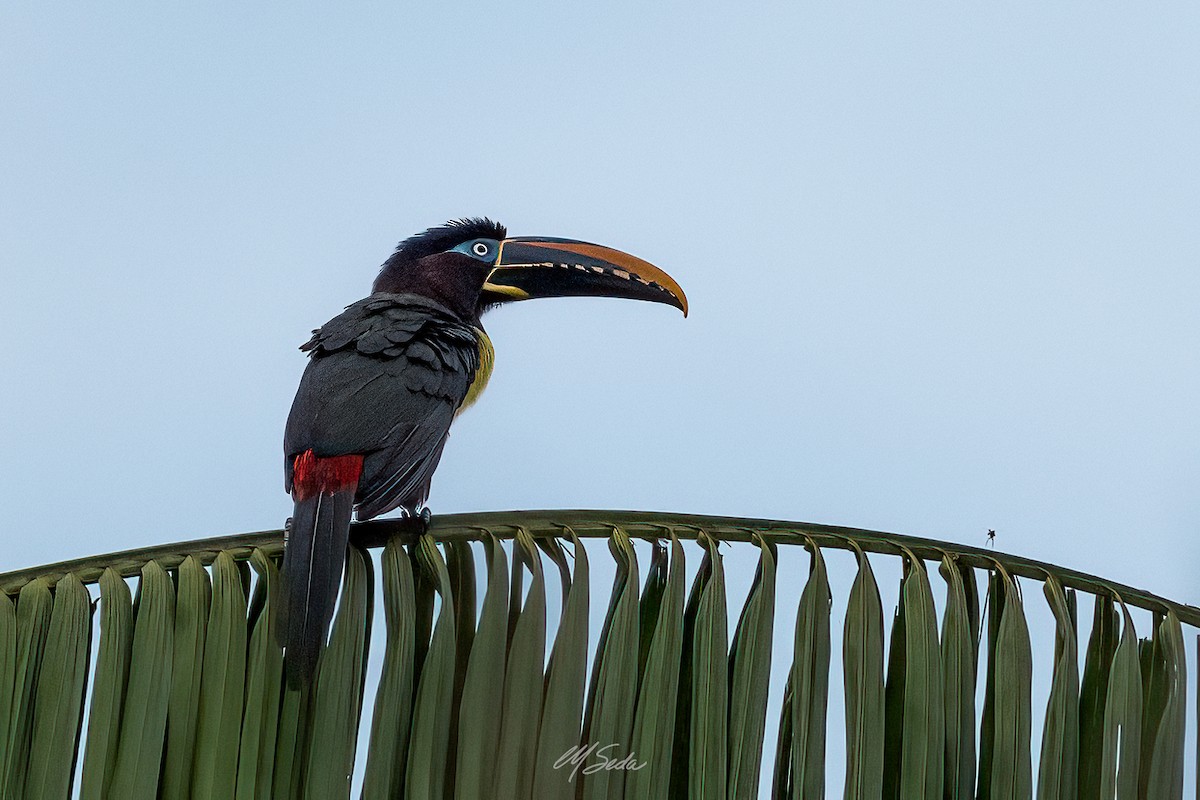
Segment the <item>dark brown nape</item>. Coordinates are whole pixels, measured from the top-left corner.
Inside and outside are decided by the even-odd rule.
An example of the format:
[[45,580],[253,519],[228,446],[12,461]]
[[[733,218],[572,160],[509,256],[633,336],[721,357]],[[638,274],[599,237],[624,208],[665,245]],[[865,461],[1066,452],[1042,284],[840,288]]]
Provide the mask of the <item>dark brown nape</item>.
[[464,322],[477,322],[480,295],[488,272],[488,266],[477,260],[458,252],[442,252],[411,260],[404,259],[399,252],[385,263],[372,288],[373,293],[412,293],[431,299],[447,308]]

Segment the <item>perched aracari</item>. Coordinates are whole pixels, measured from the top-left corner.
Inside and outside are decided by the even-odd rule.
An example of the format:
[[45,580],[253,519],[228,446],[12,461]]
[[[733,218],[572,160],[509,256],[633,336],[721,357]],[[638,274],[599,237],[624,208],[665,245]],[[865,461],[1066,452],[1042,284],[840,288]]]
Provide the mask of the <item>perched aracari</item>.
[[664,302],[687,312],[686,295],[670,276],[647,262],[611,248],[569,239],[532,237],[508,238],[504,227],[487,219],[463,219],[430,229],[401,242],[379,271],[370,294],[318,329],[301,349],[311,356],[289,415],[284,438],[286,488],[294,499],[282,570],[284,593],[279,629],[290,685],[305,685],[311,678],[332,617],[345,556],[352,512],[362,521],[396,509],[428,518],[424,504],[453,419],[477,399],[489,380],[494,351],[479,319],[487,309],[507,302],[541,297],[604,296]]

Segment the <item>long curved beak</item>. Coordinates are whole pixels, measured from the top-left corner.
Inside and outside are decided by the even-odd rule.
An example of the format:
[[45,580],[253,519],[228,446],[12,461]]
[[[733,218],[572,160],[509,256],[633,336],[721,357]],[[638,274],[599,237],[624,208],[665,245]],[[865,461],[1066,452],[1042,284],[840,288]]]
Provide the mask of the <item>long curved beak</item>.
[[519,237],[502,240],[498,258],[484,285],[485,295],[497,302],[548,297],[585,296],[603,296],[644,300],[672,305],[687,314],[687,298],[677,282],[662,270],[639,258],[605,246],[570,239],[539,237]]

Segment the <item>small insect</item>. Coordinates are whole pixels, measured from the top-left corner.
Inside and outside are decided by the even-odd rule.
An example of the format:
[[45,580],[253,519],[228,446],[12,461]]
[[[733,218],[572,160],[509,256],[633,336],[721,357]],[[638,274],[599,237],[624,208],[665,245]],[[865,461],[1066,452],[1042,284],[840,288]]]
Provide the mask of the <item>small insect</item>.
[[996,531],[992,529],[988,529],[986,536],[986,546],[994,547],[995,543]]

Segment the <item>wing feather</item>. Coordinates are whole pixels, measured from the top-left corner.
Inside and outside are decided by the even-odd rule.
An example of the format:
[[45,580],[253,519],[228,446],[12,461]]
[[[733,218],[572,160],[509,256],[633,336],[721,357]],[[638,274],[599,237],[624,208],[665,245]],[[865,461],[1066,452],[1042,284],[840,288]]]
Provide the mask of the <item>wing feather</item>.
[[[401,506],[414,510],[426,499],[431,476],[438,463],[456,410],[462,405],[479,369],[479,345],[474,329],[458,320],[446,308],[418,296],[377,294],[356,303],[317,331],[303,347],[311,356],[288,420],[284,441],[287,468],[294,456],[311,448],[317,456],[364,455],[363,471],[355,499],[359,518],[364,520]],[[290,489],[290,468],[285,476]]]

